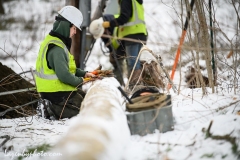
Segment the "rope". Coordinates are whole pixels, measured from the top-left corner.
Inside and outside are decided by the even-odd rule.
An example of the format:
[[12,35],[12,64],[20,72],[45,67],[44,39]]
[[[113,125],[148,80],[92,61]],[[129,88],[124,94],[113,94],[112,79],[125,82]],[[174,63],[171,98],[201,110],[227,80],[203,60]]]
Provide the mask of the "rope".
[[154,93],[152,94],[146,95],[138,97],[132,99],[133,104],[131,104],[127,103],[126,106],[128,111],[139,111],[148,109],[152,109],[161,108],[169,104],[170,101],[171,103],[171,98],[168,98],[169,96],[165,94],[159,93]]
[[[102,37],[107,38],[113,38],[124,41],[128,41],[133,42],[142,43],[146,44],[146,41],[134,40],[136,39],[128,38],[120,38],[104,34],[103,33]],[[169,47],[177,49],[178,48],[176,44],[174,46],[172,43],[168,43],[154,42],[147,42],[148,44],[162,46],[169,46]],[[185,46],[183,44],[182,49],[194,50],[205,51],[203,50],[208,50],[210,49],[205,47],[201,47],[197,48],[199,47]],[[217,52],[220,51],[229,51],[233,49],[229,48],[225,48],[215,47],[213,51]],[[237,52],[240,51],[240,49],[238,48],[232,50],[235,51]]]

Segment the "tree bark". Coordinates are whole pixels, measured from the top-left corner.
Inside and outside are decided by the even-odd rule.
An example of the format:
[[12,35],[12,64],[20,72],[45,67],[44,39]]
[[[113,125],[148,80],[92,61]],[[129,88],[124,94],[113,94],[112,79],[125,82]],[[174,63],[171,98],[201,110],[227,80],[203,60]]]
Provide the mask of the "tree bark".
[[107,0],[100,0],[98,3],[98,4],[91,19],[91,21],[92,21],[99,18],[103,16],[103,13],[106,6]]
[[[70,52],[74,57],[76,65],[79,69],[80,66],[80,59],[81,47],[80,42],[81,44],[81,35],[79,30],[77,29],[76,35],[72,38],[72,43],[71,47]],[[69,0],[71,1],[66,0],[65,2],[67,2],[64,4],[69,5],[71,5],[77,7],[75,8],[79,8],[79,0]]]
[[206,64],[207,71],[208,75],[209,83],[209,87],[213,88],[212,89],[212,93],[216,92],[214,91],[213,76],[211,64],[210,47],[209,36],[208,31],[208,27],[206,21],[206,19],[204,13],[203,5],[201,0],[196,0],[196,5],[197,13],[199,18],[200,24],[200,28],[202,32],[202,44],[205,49],[203,51]]
[[0,14],[5,14],[5,11],[3,5],[3,0],[0,0]]
[[51,152],[60,153],[63,155],[55,158],[59,160],[64,160],[68,159],[75,160],[80,159],[87,160],[91,159],[106,160],[110,159],[119,160],[124,153],[124,148],[129,141],[130,137],[130,132],[127,123],[127,119],[125,113],[125,106],[123,102],[124,100],[120,92],[117,88],[119,84],[115,78],[105,78],[102,80],[95,81],[88,91],[81,106],[81,110],[79,114],[75,118],[72,123],[66,135],[54,146],[56,146]]
[[[196,77],[197,85],[198,88],[201,86],[203,94],[206,94],[206,90],[204,81],[203,80],[202,73],[201,75],[199,61],[200,60],[199,55],[199,47],[198,34],[197,30],[196,23],[194,16],[191,16],[192,26],[193,32],[195,36],[194,37],[194,43],[196,46],[196,59],[193,54],[194,59],[194,63],[197,68],[197,72],[195,72],[196,76],[195,74]],[[188,0],[184,1],[186,2],[187,8],[190,8],[190,4],[189,4]]]

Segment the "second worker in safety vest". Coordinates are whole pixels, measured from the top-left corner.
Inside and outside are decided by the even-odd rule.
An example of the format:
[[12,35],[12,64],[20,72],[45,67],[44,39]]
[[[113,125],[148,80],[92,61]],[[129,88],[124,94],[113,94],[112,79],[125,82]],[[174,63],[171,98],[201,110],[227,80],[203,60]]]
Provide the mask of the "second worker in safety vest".
[[[147,31],[144,19],[144,13],[143,0],[119,0],[120,10],[119,17],[114,19],[110,21],[104,21],[102,25],[103,25],[104,28],[113,27],[119,27],[118,32],[118,37],[121,38],[128,38],[138,40],[144,42],[146,42],[147,38]],[[129,76],[132,71],[137,57],[140,50],[142,46],[142,42],[124,41],[124,44],[126,52],[128,70],[128,74]],[[137,81],[141,72],[141,65],[139,59],[134,70],[132,78],[129,84],[134,85]]]

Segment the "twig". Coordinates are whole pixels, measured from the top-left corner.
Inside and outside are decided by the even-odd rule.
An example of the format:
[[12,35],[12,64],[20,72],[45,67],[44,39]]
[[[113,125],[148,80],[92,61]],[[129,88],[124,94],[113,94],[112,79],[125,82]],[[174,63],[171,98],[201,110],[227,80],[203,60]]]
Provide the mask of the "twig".
[[12,58],[18,65],[21,69],[23,72],[23,69],[19,63],[18,63],[17,59],[14,58],[11,54],[7,53],[4,49],[0,47],[0,49]]
[[5,143],[11,139],[18,138],[31,138],[29,137],[14,137],[7,135],[3,135],[5,136],[0,136],[0,139],[5,138],[5,139],[0,145],[1,148],[2,146],[3,148],[4,144],[7,144]]
[[8,135],[3,135],[5,136],[1,136],[0,138],[5,138],[5,139],[0,145],[1,148],[8,140],[10,140],[11,137]]
[[197,142],[195,141],[194,141],[190,144],[186,145],[182,144],[176,144],[178,143],[173,144],[169,143],[163,143],[155,142],[151,142],[147,141],[147,143],[152,144],[164,145],[162,146],[167,145],[180,146],[187,146],[185,147],[195,146],[193,145]]
[[0,126],[0,128],[11,128],[13,126]]
[[30,102],[22,105],[13,107],[6,110],[2,112],[0,112],[0,117],[5,115],[7,112],[19,109],[20,108],[28,105],[31,104],[38,102],[38,99],[35,100]]
[[211,121],[208,128],[206,132],[206,138],[211,138],[215,140],[225,140],[231,143],[232,145],[232,149],[233,153],[237,153],[238,146],[236,142],[236,137],[232,137],[230,136],[233,132],[233,131],[229,134],[224,135],[222,136],[216,135],[212,135],[210,132],[210,131],[213,121]]
[[12,94],[21,92],[25,92],[35,90],[37,89],[34,87],[30,87],[32,88],[21,89],[9,91],[4,92],[0,92],[0,96]]
[[[147,43],[145,42],[147,41],[142,41],[129,38],[120,38],[116,37],[103,34],[102,37],[105,38],[109,38],[114,39],[112,38],[124,41],[128,41],[142,43]],[[153,42],[147,42],[149,44],[161,46],[169,46],[174,49],[174,48],[178,48],[176,46],[169,43]],[[182,49],[186,49],[193,50],[199,49],[199,51],[203,51],[208,50],[208,48],[200,47],[198,48],[190,46],[182,46]],[[220,48],[215,48],[214,50],[215,52],[220,51],[228,51],[232,50],[237,52],[240,51],[240,49],[224,48],[222,48],[218,47]]]
[[[240,17],[237,10],[233,0],[232,0],[232,4],[234,8],[237,15],[238,20],[240,23]],[[240,25],[239,26],[240,28]]]
[[[235,110],[238,105],[236,104],[232,112],[233,114]],[[240,102],[240,100],[236,102],[234,103],[236,103]]]
[[211,137],[210,129],[211,129],[213,121],[211,121],[208,127],[206,134],[206,138]]
[[[192,120],[197,120],[207,116],[211,114],[214,114],[212,113],[207,113],[209,114],[202,115],[199,117],[192,119],[189,120],[181,123],[179,124],[175,124],[177,125],[181,125],[194,121]],[[222,110],[226,108],[231,107],[231,105],[236,104],[234,103],[240,102],[240,99],[239,101],[233,102],[228,105],[221,107],[220,107],[216,109],[212,109],[217,112],[217,111]],[[196,102],[198,102],[197,100]]]

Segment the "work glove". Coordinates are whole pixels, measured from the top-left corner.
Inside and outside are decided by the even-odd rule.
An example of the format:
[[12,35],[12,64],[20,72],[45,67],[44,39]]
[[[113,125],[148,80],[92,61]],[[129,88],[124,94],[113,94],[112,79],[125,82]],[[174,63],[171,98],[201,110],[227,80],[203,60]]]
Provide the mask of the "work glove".
[[92,78],[96,77],[96,74],[95,74],[91,72],[86,72],[85,76],[83,77],[86,78]]
[[95,70],[91,72],[93,74],[99,76],[104,76],[111,75],[113,73],[112,70]]
[[88,78],[83,78],[83,83],[85,83],[91,81],[93,79],[90,77],[86,77]]
[[102,23],[102,26],[105,28],[109,28],[110,26],[110,22],[108,21],[106,21]]

